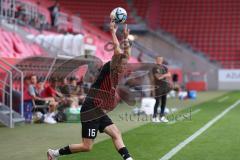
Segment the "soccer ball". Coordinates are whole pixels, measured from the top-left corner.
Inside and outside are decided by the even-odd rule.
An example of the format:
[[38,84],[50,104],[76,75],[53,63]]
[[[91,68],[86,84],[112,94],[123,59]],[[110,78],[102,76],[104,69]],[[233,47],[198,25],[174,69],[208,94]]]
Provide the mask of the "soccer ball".
[[120,7],[118,7],[113,10],[112,11],[110,15],[111,20],[114,20],[116,24],[117,23],[124,23],[126,21],[127,17],[127,13],[125,9]]

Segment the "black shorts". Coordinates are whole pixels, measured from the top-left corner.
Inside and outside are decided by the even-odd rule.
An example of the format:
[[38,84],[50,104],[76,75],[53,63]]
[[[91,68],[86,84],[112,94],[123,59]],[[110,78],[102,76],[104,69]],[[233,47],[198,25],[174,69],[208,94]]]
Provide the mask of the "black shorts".
[[85,122],[81,122],[82,124],[82,138],[84,138],[95,139],[97,135],[97,132],[103,133],[104,129],[108,126],[113,124],[112,120],[106,115],[105,115],[101,117],[90,121]]

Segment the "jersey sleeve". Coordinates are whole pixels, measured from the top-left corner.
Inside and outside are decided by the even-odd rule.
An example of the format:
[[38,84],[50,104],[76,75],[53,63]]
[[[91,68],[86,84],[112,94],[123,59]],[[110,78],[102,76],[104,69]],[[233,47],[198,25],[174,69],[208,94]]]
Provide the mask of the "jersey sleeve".
[[35,97],[36,95],[35,89],[34,89],[33,85],[29,85],[28,89],[28,93],[31,94],[29,95]]

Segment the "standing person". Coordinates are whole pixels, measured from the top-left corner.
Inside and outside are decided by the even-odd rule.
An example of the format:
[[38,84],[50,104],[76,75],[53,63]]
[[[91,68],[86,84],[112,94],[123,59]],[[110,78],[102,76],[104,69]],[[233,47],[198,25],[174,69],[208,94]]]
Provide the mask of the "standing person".
[[112,121],[106,114],[106,110],[112,110],[117,104],[115,100],[116,91],[119,75],[123,73],[126,65],[129,58],[130,52],[130,46],[128,38],[129,32],[125,24],[124,31],[124,41],[128,44],[123,46],[125,50],[121,51],[119,42],[116,35],[117,29],[116,24],[112,21],[110,24],[110,28],[113,41],[115,47],[114,52],[112,59],[108,62],[104,64],[98,76],[95,81],[92,85],[83,103],[81,111],[82,135],[82,143],[69,145],[60,149],[55,150],[49,149],[47,153],[48,157],[48,160],[55,160],[59,156],[82,152],[87,152],[91,151],[98,131],[103,132],[109,135],[112,139],[114,145],[117,150],[124,160],[133,160],[130,155],[127,148],[125,146],[120,132],[116,125]]
[[59,18],[60,7],[59,2],[56,0],[54,5],[48,8],[50,12],[51,16],[51,23],[52,27],[57,26],[58,16]]
[[[164,115],[166,105],[167,97],[167,93],[164,91],[167,86],[167,81],[166,83],[167,78],[170,78],[171,76],[170,72],[168,70],[167,66],[163,64],[163,57],[159,56],[156,59],[156,65],[152,70],[155,85],[157,88],[155,91],[155,98],[156,100],[154,108],[154,112],[152,121],[155,122],[168,122],[167,118]],[[160,101],[161,99],[161,105],[160,120],[158,117],[158,109]]]

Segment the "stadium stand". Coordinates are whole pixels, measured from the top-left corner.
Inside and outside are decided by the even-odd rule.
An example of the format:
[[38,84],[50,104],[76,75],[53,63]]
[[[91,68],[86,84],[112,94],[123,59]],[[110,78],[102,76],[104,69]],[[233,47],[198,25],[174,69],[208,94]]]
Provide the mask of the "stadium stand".
[[[42,0],[44,1],[30,0],[25,1],[19,0],[21,1],[16,1],[16,11],[22,7],[24,16],[22,17],[28,17],[23,19],[18,27],[24,32],[23,36],[27,34],[33,35],[37,37],[42,36],[46,36],[51,37],[56,36],[63,31],[68,33],[79,34],[79,33],[84,36],[84,41],[87,47],[90,38],[93,44],[89,45],[95,45],[97,53],[103,61],[108,61],[111,57],[112,53],[104,53],[104,45],[110,41],[110,36],[106,33],[91,24],[86,20],[82,21],[79,17],[75,16],[69,12],[61,5],[61,11],[58,19],[58,23],[57,30],[43,30],[39,32],[38,30],[33,28],[33,24],[28,22],[34,20],[36,16],[43,15],[47,21],[46,23],[50,24],[51,20],[50,13],[48,9],[50,6],[54,5],[54,1]],[[40,55],[45,52],[40,48],[46,49],[46,45],[50,46],[50,41],[45,41],[42,46],[42,40],[40,44],[37,40],[37,42],[30,45],[20,43],[13,49],[12,53],[7,56],[3,53],[3,57],[22,58],[32,56]],[[19,42],[22,42],[22,37],[17,34],[19,33],[14,33],[15,36],[17,36]],[[57,55],[56,51],[53,55],[50,51],[49,53],[42,55],[49,56],[55,56]],[[137,62],[136,58],[131,57],[131,62]],[[22,53],[23,52],[28,52],[23,56],[18,52]],[[17,53],[13,52],[15,48],[17,48]],[[60,50],[64,53],[64,49],[58,48]],[[36,42],[35,39],[29,39],[33,41],[31,42]],[[66,53],[66,55],[73,55],[70,53]],[[25,45],[28,47],[21,47]],[[55,45],[51,47],[52,49]],[[28,37],[24,37],[28,39]]]
[[[110,60],[112,55],[111,51],[107,52],[105,46],[111,40],[111,36],[104,30],[109,20],[109,14],[114,7],[120,6],[126,9],[128,13],[127,24],[139,24],[138,16],[142,17],[143,23],[146,23],[149,30],[138,35],[134,43],[134,57],[130,57],[130,63],[136,63],[148,59],[152,62],[156,55],[160,54],[164,56],[170,65],[174,63],[177,70],[182,73],[187,68],[190,73],[198,73],[202,72],[204,76],[201,77],[201,85],[199,90],[206,90],[210,81],[215,82],[216,75],[211,81],[209,74],[206,70],[207,66],[201,64],[207,64],[213,68],[215,73],[218,66],[210,62],[220,62],[223,68],[240,68],[240,48],[237,44],[240,42],[239,17],[239,13],[240,3],[236,0],[211,0],[195,1],[187,0],[183,1],[173,0],[133,0],[129,1],[123,0],[116,0],[113,4],[111,0],[98,1],[98,0],[83,1],[73,0],[69,1],[59,0],[60,8],[57,25],[52,25],[52,18],[49,8],[55,4],[55,1],[45,0],[15,0],[16,4],[12,6],[9,5],[10,1],[3,2],[9,2],[8,6],[0,6],[6,10],[1,11],[3,18],[0,29],[0,56],[6,58],[24,59],[30,57],[44,57],[51,58],[59,56],[59,54],[71,57],[86,55],[95,55],[104,62]],[[168,34],[165,38],[170,35],[181,45],[188,44],[191,51],[183,54],[189,56],[186,61],[180,52],[186,52],[180,47],[176,47],[170,44],[172,39],[166,43],[162,37],[157,34],[161,31]],[[21,87],[19,87],[20,82],[19,77],[13,80],[13,87],[19,91]],[[13,26],[17,26],[17,30],[9,30],[3,26],[3,22]],[[28,68],[26,73],[31,73],[39,68],[33,65]],[[201,56],[192,53],[204,53],[208,58]],[[24,69],[24,64],[20,63],[17,67]],[[43,77],[47,76],[48,72],[39,76]],[[175,61],[179,61],[183,64],[178,65]],[[196,67],[199,72],[192,72]],[[190,88],[196,86],[195,82]],[[93,49],[93,53],[87,52]],[[13,8],[14,13],[9,8]],[[201,63],[198,61],[201,57]],[[1,85],[0,88],[5,88]],[[143,58],[140,57],[141,53]],[[181,60],[178,56],[181,56]],[[187,90],[189,85],[187,84]]]
[[147,0],[133,0],[133,6],[136,10],[137,11],[137,15],[142,17],[142,19],[146,20],[148,12],[148,9],[151,5],[151,1]]
[[[168,1],[164,0],[160,1],[154,0],[149,1],[145,0],[134,0],[130,2],[122,0],[118,0],[113,4],[110,0],[98,1],[67,1],[59,0],[61,12],[63,18],[61,19],[65,22],[60,27],[69,32],[76,31],[73,23],[71,23],[71,16],[75,15],[73,19],[79,16],[84,20],[80,24],[85,28],[77,31],[79,33],[83,33],[104,41],[109,41],[109,36],[96,27],[92,26],[92,24],[99,27],[103,27],[106,19],[106,15],[109,15],[110,10],[102,9],[105,8],[114,8],[116,5],[124,7],[128,11],[129,15],[128,23],[137,23],[131,14],[133,10],[137,10],[137,15],[142,17],[142,19],[147,21],[150,27],[157,30],[159,28],[171,34],[180,41],[189,44],[195,51],[199,51],[204,53],[208,56],[210,60],[220,62],[224,68],[239,68],[240,66],[239,62],[240,58],[238,52],[240,51],[238,44],[240,40],[238,23],[239,5],[238,1],[234,0],[225,1],[223,0],[220,3],[214,0],[198,2],[194,2],[189,0],[182,2],[183,1],[170,0]],[[54,1],[42,0],[44,1],[32,0],[26,0],[28,1],[23,1],[30,10],[41,12],[45,17],[50,24],[50,14],[48,8],[54,4]],[[18,57],[18,54],[14,53],[12,57]],[[18,5],[15,10],[19,9],[20,5]]]
[[[50,66],[46,69],[46,65],[41,67],[36,63],[32,61],[28,64],[25,60],[32,57],[32,58],[37,57],[38,62],[41,56],[47,63],[47,57],[54,57],[58,56],[58,52],[52,48],[54,48],[53,43],[57,44],[62,51],[63,55],[70,56],[79,56],[89,49],[85,46],[96,46],[95,50],[96,52],[91,55],[97,55],[101,60],[105,62],[111,59],[112,52],[105,52],[105,44],[111,40],[111,37],[100,29],[94,26],[86,21],[82,22],[80,18],[63,9],[59,13],[58,24],[53,28],[49,28],[52,20],[49,8],[53,4],[52,1],[18,0],[14,1],[1,1],[1,21],[0,34],[2,35],[0,38],[0,52],[1,60],[0,73],[2,77],[0,88],[1,90],[0,99],[1,97],[0,106],[0,110],[2,109],[5,111],[0,113],[0,120],[9,127],[14,127],[15,122],[20,122],[24,121],[23,116],[23,108],[25,109],[23,101],[23,81],[24,75],[37,74],[38,77],[46,79],[49,75],[48,74],[49,68],[54,67],[50,65],[56,61],[53,58],[53,62],[49,62]],[[129,62],[138,62],[136,58],[131,57]],[[5,115],[10,112],[14,112],[13,117]],[[78,76],[85,74],[80,69]],[[75,44],[80,44],[81,49],[78,49],[79,45]],[[72,33],[65,35],[61,33]],[[44,70],[45,72],[40,72],[40,69]],[[46,45],[51,47],[46,49]],[[2,99],[7,98],[7,101]],[[59,38],[61,35],[63,39]],[[28,38],[29,36],[33,39]],[[39,37],[43,37],[41,38],[37,39]]]
[[112,8],[115,8],[116,6],[120,6],[126,9],[129,14],[127,22],[130,24],[136,23],[134,19],[131,15],[131,8],[129,8],[127,2],[123,0],[115,0],[113,4],[111,0],[106,0],[100,1],[96,0],[86,1],[77,1],[79,0],[68,1],[60,0],[60,5],[64,7],[63,8],[69,11],[71,11],[72,14],[75,14],[80,15],[81,18],[85,19],[91,23],[99,27],[102,27],[106,21],[107,20],[108,22],[109,18],[109,13],[111,12]]
[[177,39],[181,41],[189,44],[194,50],[204,52],[211,60],[220,62],[224,68],[239,68],[240,66],[239,60],[240,60],[239,52],[240,50],[239,44],[240,40],[239,17],[239,10],[240,4],[238,0],[228,0],[230,1],[222,0],[219,1],[213,0],[193,1],[189,0],[184,1],[172,0],[163,0],[159,1],[153,0],[148,14],[149,24],[152,28],[156,29],[160,28],[176,37]]
[[5,30],[1,28],[0,30],[0,34],[2,35],[0,38],[0,55],[1,57],[10,58],[22,58],[31,56],[46,55],[46,54],[38,45],[25,42],[18,34],[11,32]]

